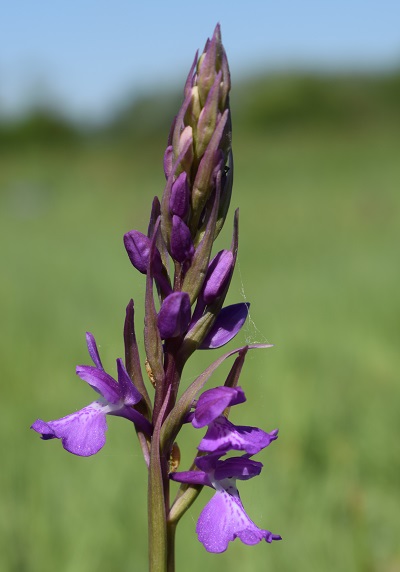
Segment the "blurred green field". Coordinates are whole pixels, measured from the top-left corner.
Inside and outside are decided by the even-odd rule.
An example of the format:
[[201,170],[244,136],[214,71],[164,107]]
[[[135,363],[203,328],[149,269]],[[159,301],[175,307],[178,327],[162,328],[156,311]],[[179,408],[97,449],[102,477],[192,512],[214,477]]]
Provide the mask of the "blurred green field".
[[[223,555],[208,555],[194,534],[197,516],[212,492],[205,491],[180,524],[177,537],[177,570],[257,572],[261,570],[323,572],[400,572],[399,343],[399,277],[400,169],[398,124],[368,120],[359,126],[310,127],[307,119],[290,129],[268,131],[267,125],[251,131],[240,121],[234,131],[235,181],[230,219],[218,242],[219,249],[228,245],[233,209],[239,205],[241,214],[239,262],[228,301],[251,301],[251,319],[230,348],[248,341],[271,341],[276,347],[249,355],[241,379],[249,401],[231,414],[233,422],[280,429],[280,439],[258,456],[265,466],[260,478],[242,484],[240,490],[247,512],[258,525],[283,535],[283,542],[246,548],[236,540]],[[144,280],[132,270],[122,245],[122,234],[133,228],[145,230],[152,196],[163,193],[162,139],[156,138],[130,144],[104,140],[65,147],[16,147],[3,151],[0,160],[0,226],[2,250],[1,311],[2,439],[0,571],[11,572],[59,572],[146,571],[147,548],[145,469],[132,428],[117,418],[110,418],[107,444],[99,454],[86,460],[66,453],[57,441],[44,443],[28,428],[36,418],[53,419],[71,412],[93,400],[92,392],[74,373],[75,364],[88,362],[83,334],[88,330],[96,335],[108,372],[115,372],[115,358],[122,356],[122,329],[125,306],[132,296],[137,306],[137,335],[141,338]],[[199,433],[187,426],[182,437],[183,469],[190,463]],[[196,354],[185,376],[185,384],[223,351]]]

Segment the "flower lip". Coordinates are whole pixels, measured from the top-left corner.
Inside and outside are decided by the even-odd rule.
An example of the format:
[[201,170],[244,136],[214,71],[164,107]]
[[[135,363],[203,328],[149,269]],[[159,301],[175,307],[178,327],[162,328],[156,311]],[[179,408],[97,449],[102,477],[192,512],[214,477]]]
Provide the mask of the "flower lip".
[[236,426],[223,416],[219,416],[216,420],[209,424],[207,432],[198,447],[199,451],[206,452],[213,452],[222,454],[230,450],[242,450],[247,452],[248,454],[253,455],[270,445],[273,441],[277,439],[278,433],[277,429],[268,433],[256,427],[246,426]]

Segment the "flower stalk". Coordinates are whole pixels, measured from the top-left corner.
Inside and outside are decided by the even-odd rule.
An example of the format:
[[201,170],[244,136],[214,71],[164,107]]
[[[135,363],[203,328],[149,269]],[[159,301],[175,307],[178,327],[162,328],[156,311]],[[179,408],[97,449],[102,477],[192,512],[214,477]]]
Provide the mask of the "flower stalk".
[[[181,387],[182,372],[188,359],[196,350],[215,350],[227,344],[241,329],[248,315],[249,303],[224,305],[237,259],[239,230],[238,209],[234,214],[231,246],[213,254],[213,246],[227,218],[232,191],[233,175],[232,137],[229,97],[231,83],[228,63],[218,24],[200,56],[196,55],[184,87],[184,101],[173,122],[164,157],[165,186],[161,201],[154,197],[147,234],[133,229],[124,235],[124,245],[132,266],[145,276],[144,361],[140,356],[135,332],[133,299],[127,305],[123,331],[125,363],[117,359],[117,380],[104,371],[93,334],[87,333],[87,347],[94,366],[77,366],[77,374],[101,395],[99,399],[76,413],[47,423],[39,419],[31,426],[44,440],[61,439],[63,447],[76,455],[87,456],[97,453],[105,444],[106,415],[116,415],[129,420],[134,425],[148,471],[149,572],[175,572],[175,535],[178,522],[206,485],[214,489],[214,496],[201,513],[196,530],[200,541],[209,552],[223,552],[236,537],[246,544],[279,540],[280,536],[257,527],[245,513],[236,485],[236,480],[247,480],[260,474],[263,465],[251,458],[278,438],[278,430],[266,432],[256,427],[234,425],[228,418],[231,408],[247,401],[239,380],[247,352],[252,349],[271,347],[267,345],[249,345],[229,351],[215,360],[187,387]],[[179,472],[180,452],[176,441],[184,424],[190,424],[204,433],[186,471]],[[232,356],[236,358],[223,386],[204,389],[213,374],[223,362]],[[181,483],[173,500],[170,494],[170,482]],[[143,366],[150,383],[144,380]]]

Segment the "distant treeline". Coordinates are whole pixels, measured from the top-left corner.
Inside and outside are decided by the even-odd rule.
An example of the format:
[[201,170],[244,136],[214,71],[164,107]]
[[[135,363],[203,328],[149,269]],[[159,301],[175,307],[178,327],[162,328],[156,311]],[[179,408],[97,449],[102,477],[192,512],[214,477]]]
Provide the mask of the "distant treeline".
[[[253,132],[282,131],[299,127],[316,128],[350,128],[380,123],[400,126],[400,71],[377,75],[356,74],[338,75],[304,74],[268,74],[236,83],[231,101],[236,125]],[[180,104],[181,94],[158,94],[136,97],[115,112],[113,118],[102,125],[90,128],[76,123],[60,112],[44,108],[37,108],[22,116],[11,121],[0,118],[0,146],[4,148],[30,144],[68,144],[73,145],[103,138],[118,141],[147,139],[164,137]]]

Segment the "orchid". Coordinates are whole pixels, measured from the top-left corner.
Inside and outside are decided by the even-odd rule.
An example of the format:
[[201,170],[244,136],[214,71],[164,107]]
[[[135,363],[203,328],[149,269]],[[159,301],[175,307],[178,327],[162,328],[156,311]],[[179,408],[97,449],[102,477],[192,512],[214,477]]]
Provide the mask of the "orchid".
[[[166,182],[162,197],[153,199],[147,230],[129,230],[123,237],[124,246],[133,269],[145,277],[145,307],[143,341],[144,360],[136,338],[133,299],[128,302],[123,329],[125,360],[117,359],[117,380],[104,371],[94,336],[87,332],[86,339],[93,366],[78,366],[75,373],[101,395],[98,399],[77,412],[52,421],[36,420],[31,427],[45,440],[60,439],[65,450],[80,456],[91,456],[105,445],[108,415],[123,417],[134,425],[147,470],[149,555],[149,572],[175,572],[175,530],[180,519],[199,495],[204,484],[216,491],[202,511],[196,528],[199,539],[208,552],[223,552],[236,537],[249,546],[264,540],[269,543],[282,537],[256,526],[244,510],[236,485],[236,480],[247,480],[260,474],[263,464],[250,458],[277,440],[278,430],[267,432],[258,427],[234,425],[228,418],[231,408],[246,401],[244,390],[238,383],[248,350],[272,347],[268,344],[246,345],[217,357],[206,369],[185,387],[182,374],[188,360],[196,350],[215,350],[227,344],[240,332],[248,316],[250,304],[246,302],[225,303],[237,260],[239,237],[239,212],[234,213],[231,245],[213,253],[214,244],[227,218],[232,193],[233,175],[232,135],[229,96],[231,84],[228,63],[218,24],[200,56],[196,55],[186,81],[182,106],[173,121],[163,161]],[[178,441],[181,428],[189,423],[197,430],[206,428],[206,434],[195,445],[190,470],[178,472],[180,457]],[[204,389],[214,372],[231,356],[236,356],[223,386]],[[172,481],[181,483],[173,500],[171,487]],[[223,457],[232,451],[243,451],[242,457]]]
[[199,517],[196,528],[198,538],[208,552],[217,553],[223,552],[227,549],[229,542],[238,537],[244,544],[253,545],[263,540],[270,543],[274,540],[281,540],[281,536],[257,527],[244,510],[236,484],[236,480],[247,480],[260,474],[263,465],[245,456],[241,457],[232,457],[225,460],[219,460],[220,453],[197,457],[195,461],[197,466],[201,470],[176,473],[171,473],[170,478],[175,481],[195,485],[204,485],[214,488],[216,492],[210,501],[206,504]]
[[223,386],[205,391],[199,398],[192,420],[193,427],[200,428],[208,424],[208,430],[198,446],[199,451],[208,452],[225,452],[231,450],[243,450],[253,456],[278,438],[278,429],[268,433],[256,427],[244,426],[237,426],[230,422],[222,413],[227,408],[245,401],[244,391],[239,387],[234,388]]
[[106,415],[114,415],[126,418],[131,421],[144,432],[150,435],[152,431],[151,425],[147,419],[132,407],[138,403],[142,397],[133,384],[123,364],[121,359],[117,359],[118,382],[104,371],[95,339],[89,331],[86,335],[88,350],[95,366],[77,366],[76,371],[77,375],[91,386],[102,397],[76,412],[56,420],[46,422],[40,419],[34,422],[31,428],[41,434],[43,440],[55,439],[61,439],[64,449],[78,456],[91,456],[98,452],[105,444],[107,427]]

